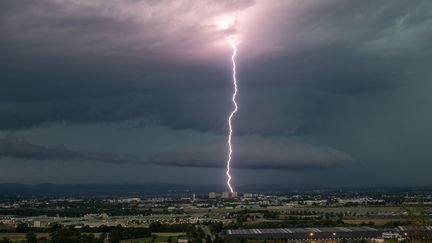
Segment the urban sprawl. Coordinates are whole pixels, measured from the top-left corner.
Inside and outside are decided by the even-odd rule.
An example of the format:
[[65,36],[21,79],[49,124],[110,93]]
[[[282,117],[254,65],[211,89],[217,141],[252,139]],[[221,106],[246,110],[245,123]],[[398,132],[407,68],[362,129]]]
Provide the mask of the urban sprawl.
[[153,196],[113,197],[3,197],[0,201],[0,242],[29,242],[30,237],[37,242],[56,242],[67,241],[66,237],[74,235],[81,240],[75,242],[197,242],[204,243],[217,242],[345,242],[417,242],[432,242],[432,193],[426,191],[392,192],[316,191],[265,194],[261,193],[235,193],[222,192],[196,193],[185,191]]

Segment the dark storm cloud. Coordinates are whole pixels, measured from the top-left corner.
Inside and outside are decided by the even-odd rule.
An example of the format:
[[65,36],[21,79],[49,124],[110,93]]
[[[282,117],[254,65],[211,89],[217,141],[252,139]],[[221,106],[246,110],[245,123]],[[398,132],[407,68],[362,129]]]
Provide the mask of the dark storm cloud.
[[[326,169],[337,167],[342,167],[350,164],[354,161],[348,154],[329,147],[322,147],[296,143],[287,139],[275,138],[262,138],[254,136],[248,136],[234,139],[236,150],[234,157],[235,163],[231,164],[233,168],[250,169],[272,169],[303,170]],[[220,141],[207,144],[201,144],[162,153],[149,159],[160,165],[179,166],[205,167],[216,168],[224,168],[226,159],[226,146],[225,141]]]
[[8,134],[4,139],[0,139],[0,158],[3,157],[15,158],[31,160],[40,160],[63,161],[87,161],[111,163],[140,163],[143,161],[133,156],[121,155],[113,153],[101,152],[97,152],[86,150],[72,150],[62,146],[55,146],[51,147],[47,146],[36,145],[22,138],[19,138],[12,134]]
[[[242,1],[184,0],[177,1],[59,0],[33,1],[0,1],[0,129],[26,134],[38,129],[54,134],[52,126],[72,125],[85,134],[107,122],[114,127],[133,120],[143,125],[156,126],[179,138],[153,149],[157,156],[145,152],[138,158],[123,155],[122,159],[102,153],[36,145],[22,139],[8,139],[17,143],[16,150],[8,150],[8,156],[40,157],[49,160],[84,160],[114,163],[149,164],[158,163],[170,166],[224,167],[224,141],[201,145],[190,145],[217,138],[227,133],[226,118],[231,107],[230,96],[232,91],[230,58],[231,52],[224,39],[229,34],[240,36],[238,63],[239,97],[240,110],[234,121],[236,140],[235,167],[248,168],[317,169],[338,167],[354,162],[363,172],[374,166],[378,178],[395,165],[421,175],[418,180],[429,178],[421,168],[429,168],[432,117],[430,111],[432,35],[432,2],[428,0],[329,0],[317,1],[285,0]],[[224,31],[217,28],[218,17],[235,16],[234,24]],[[58,135],[47,144],[67,143],[68,137]],[[153,136],[142,138],[143,146],[153,144]],[[120,141],[126,147],[135,142],[124,139]],[[98,148],[106,146],[106,141],[95,142]],[[104,136],[116,143],[117,137]],[[178,148],[169,150],[174,143]]]
[[[79,150],[70,149],[63,146],[43,146],[34,144],[23,138],[19,138],[12,134],[8,134],[5,138],[0,139],[0,158],[4,157],[31,160],[60,161],[80,161],[110,163],[135,164],[139,164],[143,165],[150,164],[185,167],[200,167],[221,168],[225,167],[224,161],[225,149],[225,144],[221,142],[206,144],[201,144],[165,152],[145,158],[129,155],[122,155],[114,153],[98,152],[83,149]],[[235,156],[236,162],[233,166],[234,168],[251,169],[276,169],[299,170],[308,170],[325,169],[344,166],[351,163],[352,159],[348,154],[329,147],[318,147],[295,143],[285,139],[261,139],[251,136],[236,139],[236,143],[241,149],[237,151]]]
[[[331,93],[353,95],[372,92],[383,92],[401,85],[412,71],[424,68],[432,46],[428,40],[432,35],[430,28],[432,5],[430,1],[417,1],[413,2],[399,1],[322,1],[318,2],[302,1],[282,1],[269,9],[273,14],[275,24],[264,27],[273,20],[264,21],[265,15],[255,20],[265,33],[251,33],[244,45],[262,45],[268,47],[264,50],[270,53],[271,58],[260,58],[248,64],[245,80],[259,85],[264,83],[293,84],[293,88],[313,90]],[[407,60],[417,60],[413,64]],[[272,38],[264,38],[271,34]],[[285,22],[285,28],[280,26]]]
[[124,121],[122,120],[143,116],[149,116],[153,111],[142,106],[150,99],[144,94],[139,95],[135,93],[131,93],[127,95],[106,97],[102,97],[98,99],[85,98],[69,99],[63,99],[50,101],[36,102],[4,102],[0,109],[4,116],[0,123],[0,127],[13,129],[25,127],[29,127],[41,125],[47,122],[72,123],[107,122]]
[[[3,56],[1,60],[2,86],[0,90],[0,109],[3,113],[3,118],[0,122],[0,129],[17,129],[38,126],[45,123],[65,122],[70,123],[85,123],[118,121],[141,117],[154,118],[162,124],[181,129],[190,128],[200,130],[221,129],[224,121],[216,119],[225,114],[229,102],[217,95],[225,92],[227,85],[217,83],[229,76],[221,73],[222,69],[209,64],[193,62],[185,64],[178,62],[178,50],[194,51],[192,46],[196,45],[200,48],[209,41],[196,38],[208,38],[209,33],[206,23],[188,21],[188,14],[207,17],[250,7],[254,1],[170,1],[162,2],[134,1],[118,3],[114,1],[97,1],[89,3],[77,1],[51,1],[38,2],[18,1],[2,3],[2,34],[0,39]],[[211,114],[201,115],[200,110],[213,107],[221,107]]]
[[[373,92],[385,92],[401,85],[407,75],[424,65],[422,58],[430,49],[430,2],[417,0],[415,4],[404,1],[322,1],[318,2],[278,1],[259,4],[253,1],[128,1],[119,3],[115,1],[9,1],[1,3],[1,59],[2,87],[0,91],[1,129],[17,129],[55,122],[78,123],[107,122],[146,117],[171,128],[219,132],[226,132],[224,116],[229,108],[230,76],[226,60],[207,58],[205,63],[190,58],[208,52],[208,44],[224,35],[202,20],[209,17],[246,10],[255,6],[263,8],[261,15],[253,16],[250,23],[239,23],[235,30],[241,35],[242,27],[249,30],[245,36],[239,54],[240,99],[243,104],[240,117],[251,117],[238,122],[239,133],[286,134],[298,132],[301,126],[315,117],[322,92],[337,95],[354,95]],[[264,91],[267,87],[291,93],[283,97]],[[256,115],[255,106],[268,115]],[[417,61],[415,65],[405,61],[407,57]],[[290,104],[296,104],[299,108],[293,108]]]

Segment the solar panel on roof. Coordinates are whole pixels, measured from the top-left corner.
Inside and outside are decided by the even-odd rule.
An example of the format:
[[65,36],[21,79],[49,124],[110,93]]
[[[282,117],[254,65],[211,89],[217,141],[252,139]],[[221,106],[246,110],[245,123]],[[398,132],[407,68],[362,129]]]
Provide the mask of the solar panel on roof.
[[316,228],[311,228],[316,232],[322,232],[320,229]]
[[286,233],[292,233],[292,231],[287,228],[283,228],[282,231],[284,231]]
[[332,228],[326,227],[322,227],[324,228],[320,228],[318,229],[322,232],[328,232],[332,231]]
[[286,233],[284,229],[283,228],[279,228],[277,229],[279,233]]
[[344,227],[337,227],[335,228],[339,231],[346,232],[350,232],[353,231],[349,229]]
[[[369,227],[364,226],[362,227],[328,227],[316,228],[312,227],[306,228],[290,228],[256,229],[232,229],[226,231],[226,235],[243,235],[241,236],[266,234],[271,235],[284,235],[284,234],[288,235],[298,233],[304,234],[315,233],[326,232],[330,233],[347,232],[369,232],[371,231],[376,232],[380,230]],[[425,226],[424,229],[428,230],[432,230],[432,226]],[[394,230],[399,230],[403,229],[406,230],[406,227],[398,227]]]
[[365,229],[371,231],[379,231],[377,229],[370,227],[362,227]]
[[305,228],[306,231],[311,232],[316,232],[315,229],[316,228]]

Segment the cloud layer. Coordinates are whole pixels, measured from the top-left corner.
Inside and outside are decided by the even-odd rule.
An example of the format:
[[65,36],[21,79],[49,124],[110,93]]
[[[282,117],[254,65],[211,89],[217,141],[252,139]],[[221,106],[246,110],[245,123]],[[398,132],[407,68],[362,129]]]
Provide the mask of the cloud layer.
[[[63,161],[80,161],[110,163],[137,164],[152,164],[168,166],[195,167],[222,168],[226,166],[224,157],[226,148],[222,142],[215,143],[194,145],[189,147],[166,152],[144,158],[128,155],[121,155],[114,153],[100,152],[96,152],[88,150],[75,150],[69,149],[64,146],[46,146],[36,145],[22,138],[9,134],[4,139],[0,139],[0,156],[12,158],[32,160]],[[299,144],[283,139],[259,139],[256,137],[246,137],[235,141],[239,149],[235,154],[235,163],[233,163],[233,168],[252,169],[278,169],[301,170],[327,169],[339,166],[343,166],[353,161],[351,157],[345,153],[328,147],[317,147]]]
[[94,162],[117,163],[143,163],[142,159],[133,156],[119,155],[115,153],[101,152],[96,152],[88,150],[73,150],[69,149],[64,146],[46,146],[36,145],[22,138],[19,138],[12,134],[8,134],[4,139],[0,139],[0,158],[5,157],[21,159],[34,160],[61,161],[81,161]]
[[[397,182],[407,174],[419,181],[429,181],[432,135],[431,91],[432,35],[432,2],[428,0],[325,0],[319,1],[281,0],[201,0],[157,1],[135,0],[56,0],[34,1],[0,1],[0,134],[13,132],[34,142],[34,148],[24,140],[18,139],[19,148],[8,149],[9,156],[32,160],[36,157],[54,159],[110,162],[103,165],[115,175],[122,162],[127,160],[134,164],[160,164],[185,166],[224,167],[225,153],[224,137],[227,133],[226,118],[231,107],[230,97],[232,89],[230,59],[231,51],[225,40],[227,35],[235,34],[241,41],[238,54],[239,112],[234,121],[237,163],[233,165],[243,168],[306,168],[332,168],[350,164],[338,174],[332,170],[321,170],[323,178],[339,180],[355,178],[356,174],[375,173],[377,180]],[[93,152],[106,149],[115,154],[135,154],[138,158]],[[41,146],[35,144],[65,144],[66,148]],[[232,24],[223,30],[217,25],[222,20]],[[82,137],[93,138],[81,146]],[[87,147],[85,152],[70,148]],[[138,120],[132,128],[123,127]],[[388,167],[395,171],[387,176]],[[194,170],[176,167],[172,170]],[[3,151],[3,162],[8,159]],[[147,174],[153,176],[153,169]]]
[[[18,129],[59,122],[78,123],[116,122],[136,118],[149,118],[173,129],[187,129],[225,133],[225,116],[230,107],[229,96],[230,89],[229,48],[224,41],[227,33],[217,28],[217,20],[228,16],[236,20],[230,31],[243,39],[239,49],[239,74],[241,91],[238,97],[242,103],[241,117],[248,117],[247,122],[239,121],[238,128],[241,133],[276,134],[298,132],[316,116],[318,102],[327,94],[332,98],[342,95],[355,95],[389,91],[407,84],[406,78],[410,75],[425,75],[431,46],[429,40],[432,35],[430,28],[431,1],[418,1],[414,4],[403,1],[349,1],[331,0],[319,2],[289,1],[115,1],[51,0],[39,2],[19,1],[1,2],[2,34],[0,38],[2,85],[0,95],[1,129]],[[255,106],[267,116],[256,115]],[[213,110],[204,115],[202,109]],[[282,125],[289,123],[287,129]]]
[[[296,143],[287,139],[273,138],[262,138],[251,136],[241,137],[234,139],[235,147],[236,148],[232,165],[233,168],[250,169],[315,170],[313,169],[326,169],[346,166],[354,161],[348,154],[329,147],[320,147]],[[226,167],[226,147],[225,140],[213,143],[197,145],[166,152],[151,158],[150,160],[158,164],[174,166],[193,166],[200,167],[221,168]]]

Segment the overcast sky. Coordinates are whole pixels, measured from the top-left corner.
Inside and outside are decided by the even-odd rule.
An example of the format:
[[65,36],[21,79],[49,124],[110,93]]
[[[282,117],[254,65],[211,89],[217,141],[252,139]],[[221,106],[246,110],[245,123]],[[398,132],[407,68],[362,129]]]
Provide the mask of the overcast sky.
[[92,0],[13,0],[0,2],[0,182],[45,183],[156,183],[225,184],[227,117],[232,108],[231,51],[228,38],[235,37],[238,42],[238,101],[240,108],[234,120],[233,185],[238,189],[247,184],[286,184],[294,187],[351,186],[431,185],[432,157],[432,68],[432,1],[426,0],[255,0]]

